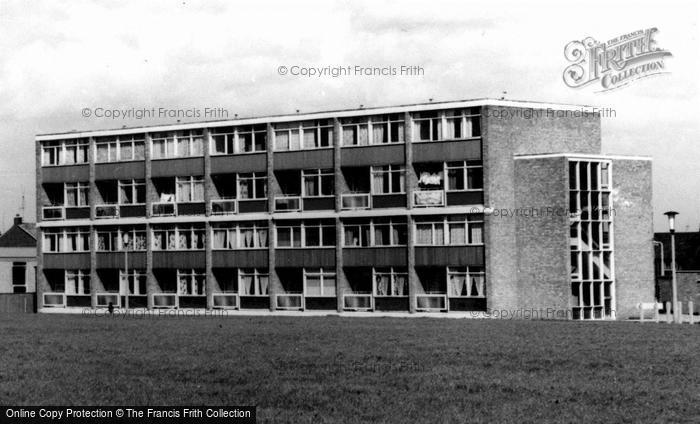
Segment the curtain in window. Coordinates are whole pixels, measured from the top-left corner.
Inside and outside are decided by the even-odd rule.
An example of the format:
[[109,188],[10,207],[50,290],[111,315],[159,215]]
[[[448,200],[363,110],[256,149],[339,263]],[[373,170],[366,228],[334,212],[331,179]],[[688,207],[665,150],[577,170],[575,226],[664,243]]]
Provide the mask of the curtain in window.
[[398,296],[403,296],[407,294],[407,276],[403,274],[395,274],[394,279],[394,291],[393,295]]
[[465,129],[465,134],[464,136],[468,138],[473,136],[473,124],[472,120],[475,118],[466,118]]
[[[384,187],[388,185],[388,174],[383,172],[373,174],[373,194],[380,194],[388,192],[388,189]],[[385,183],[386,180],[386,185]]]
[[200,137],[194,137],[192,141],[192,150],[191,154],[194,156],[198,156],[203,154],[203,139]]
[[178,138],[177,143],[177,155],[180,156],[190,156],[189,142],[189,138]]
[[300,145],[300,137],[299,130],[292,130],[290,135],[289,146],[290,150],[299,150],[301,146]]
[[125,160],[130,160],[132,159],[133,151],[132,144],[131,142],[127,142],[125,143],[120,143],[120,159]]
[[96,161],[99,162],[104,162],[108,161],[108,144],[98,144],[96,147]]
[[122,234],[122,245],[124,249],[129,250],[133,250],[134,246],[132,238],[130,233],[126,232]]
[[319,195],[318,191],[317,180],[318,176],[306,176],[308,177],[304,177],[305,190],[305,194],[308,196],[315,196]]
[[368,145],[369,143],[369,130],[367,126],[365,125],[361,125],[359,129],[359,137],[358,144],[361,145]]
[[167,249],[169,250],[173,250],[176,249],[176,237],[174,232],[169,232],[167,233],[168,239],[168,245]]
[[469,295],[470,296],[483,296],[483,286],[484,280],[483,276],[479,275],[472,275],[471,278],[471,289]]
[[252,181],[249,179],[241,179],[243,180],[239,180],[239,197],[242,199],[246,199],[251,198],[252,192]]
[[191,237],[189,231],[188,232],[182,233],[179,234],[179,238],[178,247],[180,249],[189,249],[191,245],[190,243],[190,239]]
[[259,290],[259,294],[262,295],[268,295],[269,277],[267,274],[262,274],[258,276]]
[[195,201],[203,201],[204,199],[204,185],[203,181],[196,181],[193,183],[193,187],[192,200]]
[[197,249],[203,249],[204,247],[204,231],[200,230],[198,230],[194,232],[194,234],[193,247]]
[[321,279],[319,275],[306,275],[306,291],[308,296],[321,296]]
[[78,289],[79,291],[79,285],[78,278],[76,274],[71,273],[66,275],[66,284],[65,291],[66,289],[66,294],[79,294]]
[[186,202],[191,201],[191,185],[189,180],[187,181],[183,181],[177,182],[178,191],[177,192],[178,196],[177,201],[180,202]]
[[448,189],[453,190],[463,190],[464,188],[463,169],[448,169]]
[[466,286],[466,274],[451,274],[449,278],[449,283],[450,287],[448,289],[449,294],[453,296],[468,296],[468,289]]
[[304,148],[314,148],[319,146],[317,146],[316,135],[316,129],[314,128],[312,129],[304,129],[303,132],[303,140]]
[[265,229],[259,229],[257,230],[258,238],[258,247],[267,247],[268,243],[268,231]]
[[86,188],[81,188],[78,190],[79,204],[80,206],[84,206],[88,205],[88,189]]
[[416,243],[422,245],[428,245],[433,244],[432,235],[432,224],[417,224],[416,229]]
[[130,185],[125,185],[121,184],[119,185],[120,193],[120,198],[122,203],[130,204],[135,202],[134,201],[133,197],[132,186]]
[[378,144],[387,142],[386,133],[386,124],[374,124],[372,128],[372,133],[373,143]]
[[241,274],[240,277],[240,282],[242,286],[242,294],[247,295],[254,295],[255,293],[255,289],[253,285],[253,276],[248,274]]
[[275,133],[275,149],[279,151],[284,150],[289,150],[289,136],[288,131],[284,130],[286,131],[280,131]]
[[253,247],[254,233],[253,228],[241,228],[240,233],[241,231],[241,239],[242,247],[247,248]]
[[343,141],[343,145],[347,146],[354,145],[356,144],[355,139],[356,141],[356,127],[354,126],[351,126],[347,127],[343,127],[342,130]]
[[344,238],[345,242],[345,246],[358,246],[359,244],[359,237],[357,233],[357,227],[345,227],[345,233]]
[[470,224],[471,242],[471,243],[476,244],[484,243],[483,242],[483,224],[478,223],[478,224],[474,223]]
[[154,232],[153,243],[153,249],[156,250],[162,250],[165,245],[164,240],[165,234],[161,232]]
[[336,295],[336,281],[335,274],[325,274],[323,280],[323,295],[331,297]]
[[386,245],[390,244],[389,235],[389,227],[386,225],[377,225],[374,227],[375,239],[375,245]]
[[66,192],[66,197],[65,202],[66,206],[76,206],[77,204],[77,189],[73,188],[69,188]]
[[228,245],[228,230],[213,230],[213,247],[221,249],[222,248],[230,248]]
[[466,244],[466,229],[464,223],[457,224],[453,223],[449,225],[449,238],[450,244],[454,245],[461,244]]
[[434,233],[434,243],[437,245],[443,245],[444,243],[444,228],[442,224],[436,224],[433,229]]
[[135,238],[135,250],[145,250],[146,248],[146,237],[144,233],[136,233]]
[[134,159],[137,160],[141,160],[145,158],[145,151],[144,153],[145,146],[143,142],[135,142],[134,145]]
[[376,288],[378,296],[385,296],[389,294],[389,289],[390,275],[376,275]]
[[189,276],[180,276],[179,279],[179,293],[182,294],[191,294],[189,284]]

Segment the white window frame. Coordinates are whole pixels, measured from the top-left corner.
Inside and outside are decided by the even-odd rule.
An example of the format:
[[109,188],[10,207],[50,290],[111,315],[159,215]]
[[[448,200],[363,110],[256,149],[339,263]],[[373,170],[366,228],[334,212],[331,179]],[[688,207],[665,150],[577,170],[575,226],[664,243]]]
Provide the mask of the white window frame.
[[[152,251],[198,251],[205,250],[207,241],[206,238],[206,230],[204,227],[192,226],[184,226],[179,225],[172,227],[167,227],[159,226],[151,228],[152,242]],[[156,246],[156,233],[162,233],[163,231],[166,234],[165,245],[158,248]],[[185,235],[189,233],[189,246],[185,248],[180,248],[180,235]],[[203,241],[201,249],[193,246],[195,246],[196,234],[202,232]],[[171,233],[175,236],[175,248],[168,248],[168,241]]]
[[[207,294],[207,283],[206,272],[202,269],[182,269],[178,268],[176,272],[177,286],[177,295],[180,296],[205,297]],[[201,293],[196,293],[197,283],[200,278],[203,283]],[[185,278],[187,281],[187,286],[188,290],[183,291],[181,285],[181,278]]]
[[[483,179],[483,163],[480,165],[469,165],[466,163],[471,161],[451,161],[445,163],[445,188],[447,192],[460,192],[479,191],[483,191],[484,182]],[[482,174],[481,188],[474,188],[469,186],[469,169],[482,169],[481,176]],[[462,170],[462,182],[464,189],[450,188],[450,170]],[[457,162],[461,162],[460,165],[450,165],[450,163],[455,163]]]
[[[372,267],[372,292],[374,297],[387,298],[403,298],[408,297],[408,269],[404,272],[402,268],[398,267]],[[388,294],[384,295],[379,295],[377,289],[377,276],[382,276],[387,274],[389,277],[389,283]],[[394,287],[397,283],[397,277],[404,276],[406,283],[406,291],[404,295],[393,295]]]
[[[319,268],[303,268],[303,292],[304,296],[317,297],[329,297],[331,298],[336,297],[337,289],[336,287],[337,283],[337,277],[334,267],[331,271],[326,268],[321,267]],[[308,285],[308,276],[317,276],[320,284],[320,294],[309,294]],[[332,278],[335,283],[333,287],[333,294],[325,294],[325,284],[326,280]]]
[[[403,220],[397,220],[395,221],[391,218],[387,219],[379,219],[380,222],[375,222],[375,219],[371,219],[366,223],[359,223],[343,224],[343,227],[341,244],[343,248],[354,248],[377,247],[397,247],[406,246],[410,236],[407,221]],[[360,239],[363,233],[361,228],[366,226],[369,227],[369,239],[367,245],[363,245],[361,238],[359,245],[348,245],[346,238],[346,228],[356,227],[360,228]],[[375,228],[378,226],[388,226],[389,230],[390,244],[377,244],[376,239]],[[406,226],[406,244],[398,244],[396,239],[395,241],[393,226],[402,226],[400,225]]]
[[[446,280],[447,294],[449,298],[485,298],[486,280],[484,266],[474,267],[465,266],[467,267],[447,267],[446,276]],[[455,295],[452,290],[453,288],[450,284],[450,277],[454,275],[463,275],[468,289],[469,294],[465,296],[461,295]],[[480,290],[479,295],[475,296],[471,294],[471,277],[476,276],[481,278]],[[480,269],[480,271],[476,271],[475,269]]]
[[[301,179],[301,193],[302,197],[313,198],[325,198],[334,197],[335,190],[333,183],[332,188],[333,193],[329,194],[322,194],[323,180],[325,178],[330,178],[334,181],[335,175],[333,169],[313,169],[311,170],[302,170]],[[319,194],[313,195],[306,192],[306,179],[308,178],[315,179],[315,183],[318,189]]]
[[[83,296],[90,295],[91,291],[90,271],[81,269],[67,269],[64,273],[64,293],[67,295]],[[77,278],[78,286],[77,290],[69,290],[69,281],[73,278]]]
[[[262,200],[267,199],[267,193],[269,189],[268,184],[267,176],[265,172],[254,172],[250,173],[236,173],[236,199],[245,201],[248,200]],[[249,197],[243,198],[241,196],[242,191],[240,187],[241,182],[251,180],[253,181],[252,188],[253,186],[253,195],[251,198],[248,192]],[[264,184],[265,190],[264,197],[257,197],[258,193],[257,184],[256,185],[257,180],[264,180]]]
[[[370,169],[370,195],[397,195],[406,193],[406,170],[404,165],[383,165],[381,166],[372,166]],[[379,193],[375,191],[375,178],[380,175],[390,178],[389,179],[389,188],[393,187],[394,178],[398,178],[403,180],[402,189],[401,191],[395,192],[391,191],[386,193],[383,192]],[[377,169],[379,168],[389,168],[387,169]]]
[[[64,190],[63,207],[74,207],[78,208],[85,207],[89,207],[90,203],[89,196],[89,183],[85,182],[65,182],[64,185]],[[67,205],[68,193],[70,190],[76,190],[76,205]],[[86,191],[85,200],[85,204],[81,203],[80,191]]]
[[[479,215],[467,214],[464,220],[450,220],[450,215],[446,215],[439,219],[420,221],[415,221],[413,225],[413,238],[415,246],[480,246],[484,245],[484,220],[475,218]],[[462,223],[465,225],[465,243],[452,243],[450,236],[450,224],[460,224]],[[432,242],[428,244],[419,242],[418,237],[418,225],[431,225],[431,236]],[[481,226],[481,235],[482,241],[479,243],[473,242],[472,227],[478,224]],[[438,240],[436,228],[442,228],[443,235],[442,240]]]
[[[145,195],[146,185],[145,180],[135,179],[127,179],[123,180],[118,180],[118,205],[145,205]],[[127,203],[122,197],[122,187],[129,187],[132,194],[132,197],[135,201],[131,203]],[[138,191],[137,187],[143,187],[144,198],[144,202],[137,202],[138,198]]]
[[[387,145],[405,143],[406,125],[404,115],[399,113],[400,114],[394,114],[376,115],[369,118],[369,132],[368,136],[370,145]],[[384,143],[376,140],[374,140],[374,125],[379,126],[385,126],[385,131],[388,142]],[[394,134],[394,124],[402,124],[403,128],[403,136],[401,136],[401,132],[398,133],[396,141],[392,141],[392,137]],[[398,132],[399,125],[395,128]],[[399,118],[392,118],[396,116]]]
[[[203,176],[180,176],[176,177],[175,186],[175,203],[199,203],[204,202],[204,193],[205,189],[204,178]],[[189,192],[190,194],[189,199],[182,199],[181,197],[183,194],[180,187],[182,185],[189,185]],[[195,188],[197,185],[201,185],[201,199],[195,198]]]
[[[212,246],[212,250],[242,250],[267,249],[270,243],[269,234],[269,229],[267,223],[262,224],[242,222],[234,225],[230,225],[212,226],[211,232]],[[227,238],[235,237],[235,246],[232,248],[223,247],[218,247],[214,245],[215,236],[213,235],[217,231],[227,231]],[[245,247],[243,244],[243,232],[251,228],[253,232],[253,247]],[[265,246],[261,246],[259,232],[264,231],[268,233],[266,237],[267,243]]]
[[[269,271],[264,268],[237,268],[237,276],[238,292],[239,296],[254,297],[269,297],[270,287],[270,276]],[[253,278],[254,286],[256,289],[260,287],[260,277],[267,277],[268,282],[267,289],[267,293],[263,293],[245,294],[242,284],[243,284],[242,279],[245,276],[252,276]]]
[[[147,274],[145,270],[131,269],[126,270],[119,269],[120,290],[120,294],[127,296],[144,296],[148,294],[148,287]],[[141,293],[139,281],[141,278],[145,279],[144,293]],[[129,286],[129,278],[131,278],[133,282],[133,291]]]

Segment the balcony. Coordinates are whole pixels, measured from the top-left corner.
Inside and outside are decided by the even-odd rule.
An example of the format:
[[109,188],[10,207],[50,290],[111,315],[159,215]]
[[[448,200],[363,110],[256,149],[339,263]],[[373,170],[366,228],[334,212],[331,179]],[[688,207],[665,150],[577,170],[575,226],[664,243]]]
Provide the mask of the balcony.
[[239,300],[237,294],[219,294],[215,293],[213,296],[213,305],[212,305],[214,309],[239,309],[240,305]]
[[65,294],[63,293],[58,293],[48,292],[43,294],[43,307],[65,307],[66,303]]
[[447,296],[444,294],[416,294],[417,309],[418,311],[431,312],[438,312],[447,311]]
[[287,294],[280,294],[276,295],[276,308],[280,310],[304,310],[304,298],[303,294],[299,293],[289,293]]
[[288,212],[301,211],[301,196],[283,196],[281,197],[276,197],[274,206],[275,208],[275,212]]
[[62,206],[45,206],[42,210],[42,218],[45,220],[60,220],[65,219],[65,208]]
[[414,196],[413,203],[414,207],[437,207],[445,205],[445,190],[422,190],[420,191],[414,191]]
[[343,294],[343,306],[344,310],[357,311],[372,311],[374,308],[374,300],[372,294]]
[[236,199],[218,199],[216,200],[211,200],[211,207],[212,215],[227,215],[236,214],[237,208],[237,203]]
[[171,216],[177,216],[177,204],[170,202],[158,202],[152,204],[152,214],[154,217]]
[[104,218],[119,218],[119,206],[113,204],[111,205],[95,205],[95,217],[99,219]]
[[354,210],[371,209],[371,197],[370,193],[353,193],[349,194],[342,194],[342,210]]

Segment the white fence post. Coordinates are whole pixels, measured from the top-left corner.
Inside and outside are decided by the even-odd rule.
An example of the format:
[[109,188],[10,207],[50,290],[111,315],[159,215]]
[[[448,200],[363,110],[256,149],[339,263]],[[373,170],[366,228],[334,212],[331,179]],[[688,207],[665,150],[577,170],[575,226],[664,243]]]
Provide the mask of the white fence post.
[[694,324],[694,304],[692,300],[690,300],[689,302],[688,300],[689,318],[689,322],[690,324]]
[[665,301],[666,315],[666,322],[668,323],[672,323],[673,321],[673,316],[671,312],[671,302],[667,301],[666,303]]

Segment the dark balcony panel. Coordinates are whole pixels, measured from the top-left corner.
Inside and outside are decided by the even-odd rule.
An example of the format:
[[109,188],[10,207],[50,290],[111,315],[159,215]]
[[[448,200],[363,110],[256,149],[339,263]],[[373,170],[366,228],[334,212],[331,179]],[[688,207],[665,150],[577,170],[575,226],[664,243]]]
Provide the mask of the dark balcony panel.
[[267,212],[267,199],[262,199],[260,200],[247,200],[238,202],[238,213],[254,213]]
[[151,170],[152,178],[162,177],[185,176],[194,176],[203,175],[204,171],[204,160],[200,157],[193,158],[170,159],[158,160],[153,160],[151,163]]
[[383,267],[384,266],[407,266],[407,253],[405,247],[368,247],[366,248],[347,248],[343,249],[343,264],[350,267],[371,266]]
[[85,252],[83,253],[45,253],[43,256],[43,267],[47,269],[90,269],[90,253]]
[[398,144],[361,147],[350,147],[341,149],[341,166],[356,167],[378,165],[401,164],[405,163],[405,146],[402,142]]
[[240,309],[269,309],[270,305],[269,297],[251,296],[240,296]]
[[449,311],[486,311],[486,298],[449,298]]
[[275,249],[275,261],[276,267],[335,267],[335,249],[330,248],[324,249]]
[[463,192],[446,192],[447,204],[448,206],[461,205],[478,205],[483,204],[483,191],[467,191]]
[[332,148],[327,149],[307,150],[284,152],[278,152],[274,154],[274,170],[297,169],[312,169],[333,168],[334,165],[333,160],[334,153]]
[[65,211],[66,219],[90,219],[90,207],[66,207]]
[[484,250],[483,246],[445,246],[423,247],[415,247],[415,262],[416,266],[484,266]]
[[207,304],[207,300],[205,296],[179,296],[179,308],[206,308]]
[[336,198],[331,197],[320,198],[303,198],[303,211],[326,210],[335,210],[335,199]]
[[145,161],[133,161],[131,162],[105,163],[99,163],[95,165],[95,180],[101,180],[133,179],[145,179]]
[[409,311],[409,297],[375,297],[375,311]]
[[[129,304],[128,305],[129,308],[147,308],[147,296],[129,296],[128,299]],[[122,307],[126,307],[126,296],[122,296]]]
[[173,251],[169,252],[165,251],[157,251],[153,253],[153,268],[205,268],[205,251]]
[[178,216],[189,215],[204,215],[206,210],[206,204],[203,202],[199,203],[177,203],[177,212]]
[[87,295],[67,295],[66,298],[66,307],[91,307],[91,296]]
[[125,205],[119,207],[120,213],[120,218],[137,217],[146,217],[146,205]]
[[212,266],[215,268],[234,268],[238,267],[255,268],[268,268],[268,249],[260,249],[258,250],[238,250],[228,251],[214,250],[212,253]]
[[246,173],[251,172],[265,172],[267,168],[267,162],[266,153],[257,153],[253,154],[234,155],[222,156],[211,156],[211,174],[229,174],[242,172]]
[[90,174],[88,164],[83,164],[81,165],[60,166],[52,167],[42,167],[42,183],[51,183],[88,181]]
[[412,147],[413,151],[414,162],[442,162],[468,160],[481,160],[481,139],[475,139],[471,140],[444,141],[440,142],[426,142],[414,143]]
[[334,297],[305,297],[305,305],[307,310],[337,310],[337,299]]
[[406,208],[406,194],[389,194],[387,195],[372,195],[372,208]]
[[96,268],[101,269],[124,269],[125,265],[125,254],[126,256],[126,264],[129,269],[146,269],[146,252],[127,252],[126,254],[123,252],[96,252]]

